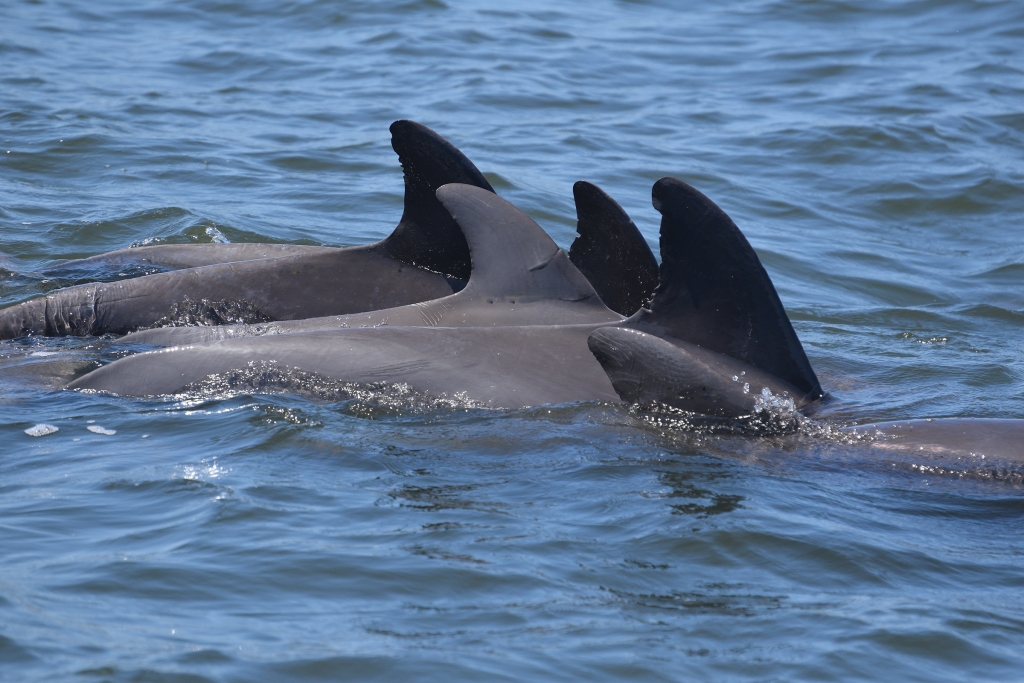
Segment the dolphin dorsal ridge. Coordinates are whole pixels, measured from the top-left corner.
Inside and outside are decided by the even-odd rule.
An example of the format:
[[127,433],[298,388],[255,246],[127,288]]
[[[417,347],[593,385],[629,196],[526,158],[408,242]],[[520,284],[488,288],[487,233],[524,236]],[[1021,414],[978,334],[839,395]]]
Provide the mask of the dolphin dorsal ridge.
[[648,303],[658,283],[658,264],[645,239],[631,219],[617,202],[595,185],[581,180],[574,184],[573,191],[578,217],[577,230],[578,236],[569,249],[569,259],[587,278],[607,306],[622,315],[630,316]]
[[539,225],[521,210],[497,195],[477,187],[460,184],[451,184],[438,189],[437,197],[461,227],[471,252],[472,274],[464,291],[467,296],[484,296],[500,298],[557,299],[567,301],[600,300],[591,284]]
[[392,234],[383,241],[382,247],[392,256],[403,262],[422,267],[464,281],[468,279],[471,271],[469,250],[462,232],[450,215],[438,201],[435,193],[438,188],[448,183],[461,183],[475,186],[493,193],[492,187],[472,162],[453,145],[431,129],[412,121],[400,120],[391,125],[392,145],[403,167],[405,188],[403,216]]
[[667,177],[655,182],[652,193],[654,207],[662,214],[660,237],[661,256],[660,279],[649,310],[643,309],[630,319],[629,325],[688,342],[744,362],[788,382],[812,399],[822,396],[820,385],[769,277],[750,244],[729,216],[702,193],[680,180]]

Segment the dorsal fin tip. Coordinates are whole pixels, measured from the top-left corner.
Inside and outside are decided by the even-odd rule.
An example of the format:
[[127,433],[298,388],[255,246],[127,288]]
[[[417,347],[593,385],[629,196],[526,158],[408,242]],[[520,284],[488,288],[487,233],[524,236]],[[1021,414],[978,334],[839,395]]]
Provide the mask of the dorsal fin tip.
[[466,183],[493,192],[491,185],[471,161],[446,139],[426,126],[410,120],[399,120],[391,124],[392,145],[403,167],[405,187],[403,215],[398,225],[382,246],[392,256],[406,263],[413,264],[462,280],[468,280],[470,273],[469,251],[461,231],[449,214],[438,201],[435,192],[441,186],[451,183]]
[[[474,185],[494,192],[492,187],[480,171],[461,151],[445,138],[430,128],[417,122],[403,119],[393,122],[389,129],[392,135],[392,147],[398,155],[407,175],[433,170],[433,174],[413,180],[423,180],[431,195],[442,185],[452,183],[461,183]],[[422,168],[426,165],[435,166],[435,169]]]
[[619,204],[598,186],[585,180],[579,180],[573,184],[573,194],[577,212],[578,224],[578,231],[581,236],[592,234],[596,231],[607,232],[609,228],[617,223],[632,224],[631,220]]
[[599,187],[581,179],[574,184],[573,191],[578,216],[577,231],[579,235],[570,247],[569,258],[587,278],[607,306],[623,315],[631,315],[648,302],[658,282],[658,264],[645,239],[621,206]]

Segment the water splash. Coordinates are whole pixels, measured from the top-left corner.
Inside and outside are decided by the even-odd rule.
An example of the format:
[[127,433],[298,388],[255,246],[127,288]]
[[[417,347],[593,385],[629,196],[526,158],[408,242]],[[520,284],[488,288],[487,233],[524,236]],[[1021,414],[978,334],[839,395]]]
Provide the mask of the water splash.
[[483,409],[487,406],[471,399],[463,393],[447,394],[430,394],[416,390],[404,383],[361,383],[345,382],[302,370],[283,366],[273,361],[252,361],[244,368],[213,375],[189,385],[176,397],[191,400],[225,399],[243,394],[272,394],[285,393],[302,395],[333,402],[346,402],[345,411],[358,416],[374,418],[379,416],[416,413],[466,411],[473,409]]
[[816,423],[797,411],[794,401],[786,394],[774,395],[768,388],[764,388],[761,395],[755,398],[755,408],[751,413],[734,417],[709,416],[656,402],[648,404],[635,404],[629,409],[642,423],[667,432],[705,434],[732,434],[754,436],[767,436],[797,433],[813,427]]
[[155,322],[150,328],[196,326],[212,326],[234,324],[249,324],[270,322],[271,318],[261,311],[256,305],[244,300],[230,300],[214,301],[203,299],[196,301],[186,297],[183,301],[172,306],[167,315]]
[[34,437],[40,437],[55,433],[60,429],[54,425],[41,423],[24,430],[25,434]]

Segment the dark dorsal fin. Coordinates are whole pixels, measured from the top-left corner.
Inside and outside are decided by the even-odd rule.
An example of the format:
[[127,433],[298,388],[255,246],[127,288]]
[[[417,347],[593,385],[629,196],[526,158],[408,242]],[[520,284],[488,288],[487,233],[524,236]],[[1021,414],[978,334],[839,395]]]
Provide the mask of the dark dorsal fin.
[[405,189],[403,216],[392,234],[383,241],[383,248],[396,259],[466,281],[471,273],[469,251],[463,234],[451,216],[438,201],[435,193],[438,188],[448,183],[461,183],[475,186],[493,193],[493,188],[471,161],[454,146],[431,129],[412,121],[400,120],[391,124],[392,146],[398,155],[404,171]]
[[822,395],[819,382],[794,331],[775,289],[752,247],[731,219],[709,199],[686,183],[673,178],[662,178],[653,186],[653,205],[662,215],[660,244],[662,257],[660,280],[649,310],[644,309],[629,320],[629,325],[679,339],[742,361],[792,384],[812,400]]
[[631,315],[647,304],[658,283],[658,264],[645,239],[621,206],[598,187],[586,181],[577,181],[573,187],[578,219],[577,230],[578,234],[569,251],[569,259],[585,275],[606,305],[622,315]]
[[472,257],[473,269],[464,294],[498,297],[544,298],[577,301],[597,297],[593,287],[538,224],[517,207],[492,193],[477,187],[453,183],[438,189],[437,197],[458,223],[466,237]]

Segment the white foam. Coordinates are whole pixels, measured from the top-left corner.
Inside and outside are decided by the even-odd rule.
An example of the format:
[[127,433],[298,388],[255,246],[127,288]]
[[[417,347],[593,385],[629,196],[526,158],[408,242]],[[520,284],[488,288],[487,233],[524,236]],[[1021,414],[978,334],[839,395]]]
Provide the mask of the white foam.
[[39,437],[48,435],[59,431],[58,427],[48,424],[40,423],[23,431],[28,435],[34,437]]
[[112,435],[116,434],[116,430],[111,429],[107,429],[103,427],[96,425],[91,425],[86,428],[91,432],[104,435]]

